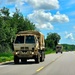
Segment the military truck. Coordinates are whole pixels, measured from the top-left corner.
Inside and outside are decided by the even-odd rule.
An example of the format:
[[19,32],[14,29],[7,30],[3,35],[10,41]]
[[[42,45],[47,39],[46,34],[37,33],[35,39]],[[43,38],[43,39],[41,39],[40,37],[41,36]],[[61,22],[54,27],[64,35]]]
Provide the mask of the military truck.
[[63,50],[63,46],[59,44],[56,46],[56,53],[60,52],[62,55]]
[[20,59],[22,63],[23,62],[27,62],[27,59],[34,59],[36,63],[40,63],[38,62],[42,61],[40,62],[44,61],[45,57],[45,48],[44,35],[40,32],[32,30],[27,30],[29,31],[20,31],[17,35],[16,33],[16,37],[13,44],[14,50],[14,63],[17,64],[20,62],[19,60]]

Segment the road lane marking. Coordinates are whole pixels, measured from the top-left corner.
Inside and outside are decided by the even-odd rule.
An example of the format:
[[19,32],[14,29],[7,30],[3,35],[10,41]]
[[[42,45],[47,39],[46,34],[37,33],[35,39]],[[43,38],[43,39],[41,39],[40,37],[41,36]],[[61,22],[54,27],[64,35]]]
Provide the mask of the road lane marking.
[[45,67],[43,67],[39,68],[37,71],[36,69],[37,72],[43,69]]
[[62,56],[62,55],[56,58],[56,59],[52,61],[47,65],[43,67],[40,67],[37,71],[36,69],[37,72],[41,71],[41,70],[54,62]]
[[42,70],[46,68],[46,67],[50,65],[62,56],[62,55],[56,58],[56,59],[52,61],[48,64],[42,67],[41,67],[38,69],[36,71],[33,75],[39,74],[38,73]]

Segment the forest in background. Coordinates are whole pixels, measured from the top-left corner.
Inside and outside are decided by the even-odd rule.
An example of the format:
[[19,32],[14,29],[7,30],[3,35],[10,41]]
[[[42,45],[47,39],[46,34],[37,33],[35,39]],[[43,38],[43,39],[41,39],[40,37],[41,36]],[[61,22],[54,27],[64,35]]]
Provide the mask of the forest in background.
[[75,51],[75,45],[66,44],[62,44],[63,46],[63,50],[66,51]]

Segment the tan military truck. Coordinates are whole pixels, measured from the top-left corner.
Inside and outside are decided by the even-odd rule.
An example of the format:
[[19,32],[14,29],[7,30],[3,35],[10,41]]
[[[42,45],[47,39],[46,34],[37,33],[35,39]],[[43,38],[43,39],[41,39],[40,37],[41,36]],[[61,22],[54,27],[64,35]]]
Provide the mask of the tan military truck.
[[26,62],[28,58],[29,59],[34,59],[36,63],[40,63],[38,62],[42,61],[40,62],[44,61],[45,57],[45,48],[44,35],[40,32],[32,30],[27,30],[29,31],[20,31],[17,35],[16,33],[16,37],[13,44],[14,50],[14,62],[15,64],[19,63],[19,59],[21,59],[21,62]]
[[63,46],[59,44],[56,46],[56,53],[60,52],[61,54],[63,51]]

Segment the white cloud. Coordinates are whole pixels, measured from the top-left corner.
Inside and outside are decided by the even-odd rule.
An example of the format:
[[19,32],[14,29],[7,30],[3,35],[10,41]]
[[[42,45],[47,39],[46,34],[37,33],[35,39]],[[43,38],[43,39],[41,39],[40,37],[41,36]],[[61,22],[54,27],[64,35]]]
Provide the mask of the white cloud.
[[52,23],[48,23],[46,24],[36,24],[36,27],[40,29],[51,30],[53,30],[54,27],[50,24]]
[[26,10],[28,10],[24,7],[28,4],[24,4],[27,3],[29,4],[34,8],[39,10],[34,10],[33,13],[29,14],[28,16],[29,20],[31,20],[35,25],[36,23],[37,28],[48,29],[53,29],[53,25],[50,23],[57,22],[55,23],[59,22],[62,23],[70,21],[69,20],[68,16],[64,15],[66,14],[60,14],[58,11],[55,15],[51,16],[53,15],[49,12],[45,12],[46,10],[57,9],[59,8],[59,1],[57,0],[7,0],[7,2],[5,3],[10,4],[14,4],[16,8],[17,6],[23,14],[25,11]]
[[6,0],[6,3],[9,4],[15,4],[15,6],[23,5],[25,2],[29,4],[34,8],[37,9],[43,9],[47,10],[54,9],[58,9],[59,7],[59,1],[57,0]]
[[64,14],[60,14],[59,11],[56,13],[57,14],[53,16],[53,20],[51,21],[55,22],[59,22],[61,23],[65,22],[69,22],[69,20],[68,16]]
[[42,10],[38,10],[36,11],[35,11],[31,14],[28,15],[28,18],[34,22],[43,23],[50,22],[53,18],[51,15],[51,13],[46,13]]
[[66,31],[66,35],[65,38],[68,39],[74,40],[73,33],[67,33]]
[[53,29],[53,27],[50,22],[51,21],[53,17],[52,18],[51,13],[46,13],[42,10],[37,10],[39,11],[34,11],[33,13],[28,15],[28,18],[33,22],[36,24],[37,28],[48,29]]
[[58,9],[59,8],[59,4],[58,0],[24,0],[32,6],[34,7],[32,8],[41,9],[49,10],[52,9]]
[[59,7],[59,1],[57,0],[6,0],[6,4],[9,5],[10,4],[14,4],[16,8],[17,7],[20,7],[24,5],[26,3],[27,3],[33,7],[33,8],[38,9],[50,10],[51,9],[58,9]]
[[31,14],[28,15],[29,20],[30,20],[34,23],[40,26],[37,28],[44,28],[49,29],[53,29],[53,26],[50,24],[53,22],[57,22],[55,23],[59,22],[63,22],[62,23],[70,21],[69,20],[69,19],[66,15],[62,14],[61,15],[58,11],[56,14],[57,15],[51,16],[53,15],[49,12],[46,13],[44,10],[39,10],[35,11]]

